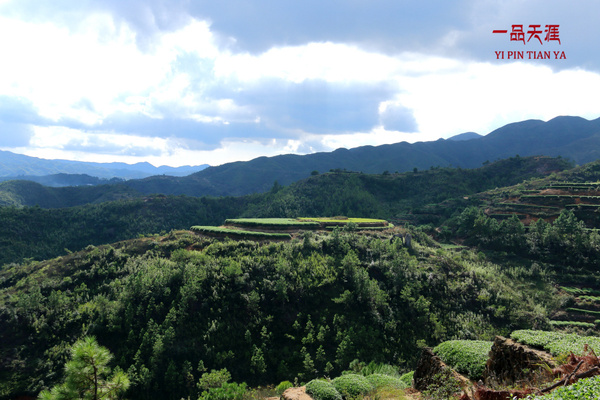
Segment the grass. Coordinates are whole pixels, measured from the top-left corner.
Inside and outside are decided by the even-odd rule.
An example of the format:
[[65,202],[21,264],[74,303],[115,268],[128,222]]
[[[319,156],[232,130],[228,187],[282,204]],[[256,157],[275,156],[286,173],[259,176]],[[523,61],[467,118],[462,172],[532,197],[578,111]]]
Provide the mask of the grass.
[[521,208],[537,208],[548,209],[559,210],[559,207],[530,204],[518,203],[513,203],[501,202],[496,204],[499,204],[497,205],[505,206]]
[[196,232],[210,234],[218,234],[234,236],[245,237],[254,237],[278,239],[291,239],[290,235],[286,233],[272,233],[249,231],[240,230],[228,228],[224,228],[212,226],[193,226],[189,229]]
[[366,218],[357,218],[335,217],[312,218],[306,217],[302,217],[297,219],[303,221],[314,221],[320,223],[347,223],[366,224],[383,224],[387,227],[388,223],[386,220]]
[[466,375],[471,379],[476,380],[481,378],[489,355],[488,355],[492,345],[492,341],[458,340],[452,340],[441,343],[432,350],[437,355],[447,364],[461,373]]
[[568,326],[572,326],[584,328],[594,328],[595,324],[593,323],[577,321],[551,321],[549,322],[551,326],[559,327]]
[[319,223],[308,221],[301,220],[297,219],[283,218],[242,218],[238,219],[228,219],[224,222],[227,224],[234,224],[238,225],[251,226],[282,227],[319,227]]
[[567,311],[585,314],[590,315],[600,315],[600,311],[586,310],[587,309],[573,308],[572,307],[566,309]]
[[600,290],[597,290],[589,288],[579,288],[575,287],[559,286],[561,287],[559,288],[568,293],[576,296],[583,295],[600,295]]
[[581,300],[585,300],[590,301],[596,303],[600,303],[600,296],[582,295],[581,295],[577,297]]
[[583,354],[585,344],[589,345],[597,354],[600,353],[600,338],[593,336],[582,336],[575,334],[569,334],[557,332],[526,330],[518,330],[511,333],[511,338],[521,343],[531,346],[541,348],[549,352],[554,356],[565,354],[572,352],[576,354]]

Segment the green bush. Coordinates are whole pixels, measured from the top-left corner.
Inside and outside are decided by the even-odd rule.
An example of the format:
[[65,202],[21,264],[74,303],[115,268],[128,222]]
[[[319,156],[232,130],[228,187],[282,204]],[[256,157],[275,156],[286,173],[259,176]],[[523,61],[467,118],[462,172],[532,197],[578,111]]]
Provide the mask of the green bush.
[[227,369],[225,368],[219,370],[211,370],[211,372],[207,372],[202,375],[197,384],[198,388],[203,391],[207,390],[211,388],[220,388],[224,384],[231,380],[231,375]]
[[526,400],[597,400],[600,396],[600,379],[599,375],[594,377],[580,380],[572,385],[560,387],[550,393],[543,396],[527,397]]
[[346,374],[334,379],[333,379],[332,383],[336,390],[345,398],[352,398],[356,397],[360,395],[364,395],[372,391],[374,388],[373,384],[362,375],[356,374]]
[[407,373],[406,373],[401,376],[400,379],[407,387],[412,387],[414,371],[412,371]]
[[316,380],[316,379],[309,382],[306,386],[306,393],[310,395],[314,400],[342,400],[342,396],[333,385],[329,382],[322,380]]
[[232,383],[223,383],[221,387],[213,387],[208,389],[208,391],[204,391],[198,400],[243,400],[247,392],[247,385],[244,383],[238,384],[234,382]]
[[440,373],[436,374],[433,378],[434,383],[431,384],[427,389],[422,392],[422,399],[427,400],[452,400],[456,399],[461,390],[458,382],[454,377],[450,369],[445,367]]
[[368,376],[374,374],[380,374],[387,375],[395,377],[399,377],[399,373],[397,368],[391,365],[387,364],[380,363],[376,363],[372,361],[367,365],[361,368],[359,372],[361,375]]
[[393,388],[404,389],[408,387],[400,378],[382,374],[372,374],[365,377],[371,384],[375,389],[379,389],[383,387],[388,387]]
[[289,381],[283,381],[278,385],[277,385],[275,389],[276,393],[280,396],[282,396],[283,392],[289,388],[293,387],[294,385]]
[[481,378],[487,361],[492,344],[492,342],[488,341],[453,340],[442,343],[433,349],[434,353],[440,357],[444,362],[462,374],[466,375],[471,379],[476,380]]

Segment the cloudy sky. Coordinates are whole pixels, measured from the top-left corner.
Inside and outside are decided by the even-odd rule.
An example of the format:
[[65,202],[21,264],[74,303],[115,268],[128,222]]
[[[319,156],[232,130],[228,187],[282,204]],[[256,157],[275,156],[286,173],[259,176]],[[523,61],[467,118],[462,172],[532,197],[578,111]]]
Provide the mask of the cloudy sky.
[[[538,0],[317,0],[0,0],[0,149],[37,157],[97,161],[150,162],[156,165],[217,165],[227,162],[286,153],[306,153],[367,145],[434,140],[469,131],[485,134],[508,123],[529,119],[547,120],[559,115],[577,115],[589,119],[599,118],[600,68],[600,2],[593,0],[564,1]],[[512,25],[523,25],[524,41],[511,41]],[[509,51],[523,51],[523,60],[507,59]],[[546,25],[558,25],[554,37],[546,37]],[[551,59],[532,59],[541,52],[550,51]]]

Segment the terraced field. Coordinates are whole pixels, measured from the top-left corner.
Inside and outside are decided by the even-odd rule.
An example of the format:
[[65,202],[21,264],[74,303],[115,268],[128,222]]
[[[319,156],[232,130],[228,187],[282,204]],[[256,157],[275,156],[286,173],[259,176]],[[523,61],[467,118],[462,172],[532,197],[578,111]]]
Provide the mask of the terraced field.
[[302,218],[251,218],[227,219],[223,226],[218,227],[212,226],[192,226],[191,230],[208,236],[238,238],[274,240],[291,239],[293,234],[303,230],[322,230],[333,229],[336,227],[343,227],[352,225],[352,229],[361,230],[382,230],[394,227],[387,221],[378,219],[335,217],[313,218],[304,217]]
[[504,219],[516,214],[522,222],[526,225],[533,221],[541,218],[549,222],[557,218],[563,209],[569,209],[573,211],[578,219],[583,220],[588,228],[600,228],[600,182],[571,183],[567,182],[554,182],[535,188],[521,188],[510,193],[492,193],[489,197],[483,196],[484,201],[488,204],[486,211],[488,215],[498,219]]

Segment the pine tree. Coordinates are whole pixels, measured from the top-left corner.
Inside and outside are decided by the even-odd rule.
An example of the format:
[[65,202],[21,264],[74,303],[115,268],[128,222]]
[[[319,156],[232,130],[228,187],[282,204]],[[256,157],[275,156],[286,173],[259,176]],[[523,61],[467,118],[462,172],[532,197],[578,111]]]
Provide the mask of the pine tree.
[[108,349],[98,344],[95,338],[87,337],[74,344],[71,350],[71,360],[65,364],[65,382],[54,387],[49,391],[42,391],[39,395],[40,400],[60,400],[83,399],[88,400],[117,399],[121,393],[129,387],[130,382],[127,374],[118,368],[110,375],[111,371],[108,365],[112,357]]

